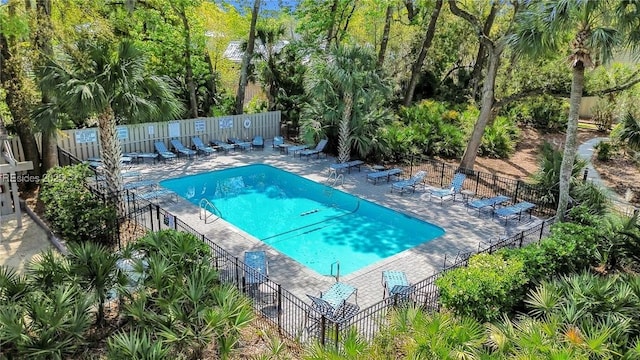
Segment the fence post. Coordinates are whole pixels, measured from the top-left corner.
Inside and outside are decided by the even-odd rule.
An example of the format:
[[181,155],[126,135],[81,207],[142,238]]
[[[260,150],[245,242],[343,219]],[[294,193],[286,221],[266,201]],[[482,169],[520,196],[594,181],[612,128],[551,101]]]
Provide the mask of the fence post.
[[242,287],[240,283],[240,277],[239,270],[238,257],[235,257],[235,273],[236,285],[239,291],[243,291]]
[[476,194],[477,197],[479,185],[480,172],[477,172],[476,175],[476,184],[474,193]]
[[444,174],[445,168],[445,164],[443,161],[441,168],[441,173],[440,186],[441,188],[444,184]]
[[282,333],[282,292],[281,285],[277,283],[277,307],[276,309],[277,313],[277,317],[278,331],[281,335]]
[[520,180],[516,180],[516,187],[515,194],[513,200],[514,205],[517,201],[519,193],[521,181]]
[[586,183],[588,176],[588,169],[585,169],[583,175],[583,183]]
[[320,319],[320,344],[321,342],[322,346],[325,346],[325,333],[326,329],[325,326],[326,324],[325,317],[323,314]]
[[524,232],[523,230],[520,234],[519,244],[519,248],[522,248],[524,237]]
[[538,242],[542,239],[544,231],[544,226],[545,228],[546,221],[542,221],[541,226]]

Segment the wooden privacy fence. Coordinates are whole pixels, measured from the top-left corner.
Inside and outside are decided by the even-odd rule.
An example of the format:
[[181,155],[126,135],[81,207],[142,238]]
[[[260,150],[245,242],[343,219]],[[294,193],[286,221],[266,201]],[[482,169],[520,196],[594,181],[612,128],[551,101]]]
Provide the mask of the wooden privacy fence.
[[[258,135],[266,139],[280,135],[280,121],[281,115],[279,111],[254,114],[232,115],[218,117],[188,119],[165,122],[145,123],[118,126],[118,136],[124,152],[155,152],[154,142],[161,141],[170,148],[169,139],[179,139],[186,147],[191,147],[192,143],[191,137],[198,136],[206,143],[213,139],[224,140],[233,137],[249,140]],[[58,135],[57,146],[81,160],[85,160],[91,157],[100,157],[99,133],[97,128],[88,128],[84,129],[64,130]],[[17,161],[25,161],[24,154],[19,138],[13,137],[11,143]],[[40,147],[40,136],[37,136],[38,143]]]

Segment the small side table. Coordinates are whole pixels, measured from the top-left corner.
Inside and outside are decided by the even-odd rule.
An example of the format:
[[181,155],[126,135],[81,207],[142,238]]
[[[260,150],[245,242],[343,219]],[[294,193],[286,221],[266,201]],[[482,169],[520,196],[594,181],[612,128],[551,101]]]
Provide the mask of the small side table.
[[289,151],[290,144],[279,144],[278,147],[280,151],[280,154],[287,154],[289,153],[288,149]]
[[474,191],[470,190],[463,190],[460,192],[463,198],[464,203],[468,203],[470,199],[474,197],[475,193]]

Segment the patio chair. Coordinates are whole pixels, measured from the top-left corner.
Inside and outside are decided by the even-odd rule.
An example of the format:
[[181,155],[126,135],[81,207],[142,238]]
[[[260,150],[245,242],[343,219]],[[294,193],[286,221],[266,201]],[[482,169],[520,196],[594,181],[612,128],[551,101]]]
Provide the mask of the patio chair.
[[250,150],[251,148],[251,142],[244,141],[238,138],[233,137],[228,139],[228,141],[234,145],[236,149],[245,150]]
[[199,136],[194,136],[193,138],[192,136],[192,141],[197,151],[203,154],[207,155],[215,153],[215,149],[211,147],[204,144],[202,140]]
[[179,139],[173,139],[170,141],[175,150],[180,154],[187,155],[185,156],[190,157],[197,154],[197,152],[184,146]]
[[500,218],[505,218],[505,225],[507,225],[508,220],[513,217],[518,216],[519,221],[523,212],[529,212],[530,218],[532,217],[531,211],[536,205],[529,202],[523,201],[513,205],[500,208],[496,209],[493,213]]
[[319,158],[320,154],[323,153],[323,152],[325,148],[328,143],[328,139],[323,139],[318,142],[318,143],[314,149],[307,149],[300,151],[299,156],[302,158],[304,155],[308,160],[312,155],[316,155],[316,158]]
[[[341,322],[356,314],[359,309],[357,305],[357,289],[350,285],[336,281],[325,293],[321,293],[319,297],[306,294],[312,301],[312,307],[315,312],[335,322]],[[355,294],[355,303],[348,303],[347,300]]]
[[[268,262],[265,251],[246,251],[244,254],[244,262],[246,266],[244,274],[245,288],[248,295],[261,301],[267,303],[273,303],[275,300],[275,292],[273,292],[266,294],[260,291],[261,287],[260,285],[268,281]],[[268,286],[262,287],[268,290]]]
[[405,273],[401,271],[382,271],[382,282],[384,290],[383,299],[390,298],[394,298],[394,300],[401,299],[407,299],[413,289],[413,287],[409,282]]
[[244,263],[250,268],[245,271],[245,285],[250,286],[260,284],[266,281],[268,276],[268,264],[265,251],[246,251],[244,254]]
[[392,169],[378,171],[367,174],[367,180],[369,180],[373,181],[374,185],[378,183],[376,182],[381,179],[385,179],[386,177],[386,181],[389,182],[392,176],[396,176],[402,173],[403,170],[399,168],[394,168]]
[[402,194],[406,190],[410,188],[415,192],[416,187],[422,184],[427,174],[426,171],[418,171],[415,175],[408,179],[396,182],[391,185],[391,193],[394,189],[398,191]]
[[213,139],[215,140],[211,140],[211,144],[212,144],[220,149],[221,149],[225,152],[223,153],[227,153],[231,150],[235,150],[235,146],[226,142],[219,140]]
[[496,206],[508,201],[510,198],[506,196],[502,195],[498,195],[493,197],[482,199],[475,200],[468,203],[467,211],[470,208],[478,210],[478,214],[480,214],[481,210],[485,208],[490,208],[494,211]]
[[170,151],[169,151],[164,143],[160,141],[157,141],[153,143],[156,150],[156,151],[163,160],[172,159],[176,158],[178,156],[177,155]]
[[283,145],[284,143],[284,138],[281,136],[276,136],[273,138],[272,145],[273,150],[278,149],[279,149],[280,145]]
[[255,136],[252,141],[250,145],[254,148],[259,148],[263,150],[264,150],[264,140],[262,136]]
[[336,172],[342,170],[347,169],[348,173],[350,173],[351,168],[357,167],[359,172],[361,171],[361,165],[365,163],[361,160],[353,160],[348,162],[340,163],[335,163],[330,165],[330,170]]
[[450,197],[455,200],[456,195],[460,193],[462,189],[466,176],[464,173],[456,173],[453,178],[449,188],[443,189],[434,189],[430,190],[430,200],[432,196],[440,198],[441,202],[443,201],[445,197]]

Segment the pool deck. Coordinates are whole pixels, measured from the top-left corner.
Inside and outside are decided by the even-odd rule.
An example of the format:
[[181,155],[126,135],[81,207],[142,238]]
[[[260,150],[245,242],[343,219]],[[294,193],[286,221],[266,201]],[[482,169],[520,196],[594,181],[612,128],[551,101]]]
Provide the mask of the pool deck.
[[[429,200],[429,193],[423,190],[401,194],[390,192],[390,184],[380,180],[376,186],[367,180],[366,175],[373,170],[363,165],[361,171],[353,168],[350,174],[344,172],[344,184],[336,188],[360,197],[421,219],[444,228],[446,232],[443,236],[400,253],[350,274],[339,277],[340,281],[357,287],[357,304],[363,309],[383,299],[382,270],[397,270],[405,272],[410,282],[418,282],[441,270],[445,257],[451,261],[460,252],[477,251],[480,242],[505,236],[507,231],[502,220],[495,219],[485,213],[479,216],[475,209],[468,212],[460,196],[454,202],[450,200],[441,203],[439,199]],[[265,250],[268,257],[270,278],[303,300],[308,300],[305,294],[317,295],[327,289],[336,281],[335,277],[316,273],[221,219],[205,224],[199,217],[199,207],[179,197],[177,201],[167,199],[160,203],[162,207],[233,254],[241,259],[245,251]],[[162,180],[237,166],[261,163],[271,165],[321,183],[327,184],[329,165],[335,162],[335,157],[304,159],[281,153],[267,145],[264,150],[236,152],[170,161],[165,163],[134,165],[135,170],[140,170],[144,180]],[[510,226],[522,226],[516,221],[510,221]],[[277,211],[277,209],[264,209],[264,211]]]

